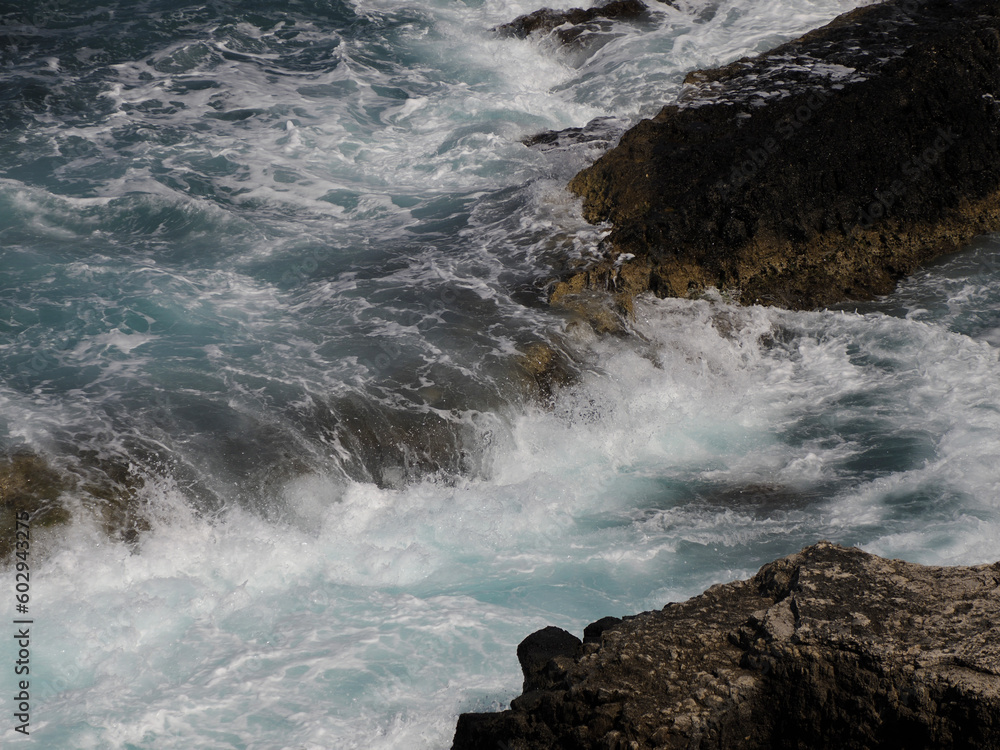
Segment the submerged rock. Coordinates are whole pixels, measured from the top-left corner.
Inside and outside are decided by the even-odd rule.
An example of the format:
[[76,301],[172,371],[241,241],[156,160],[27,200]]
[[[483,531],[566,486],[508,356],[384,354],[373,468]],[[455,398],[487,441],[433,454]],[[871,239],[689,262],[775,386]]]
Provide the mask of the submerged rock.
[[0,458],[0,509],[3,515],[0,521],[0,561],[7,559],[14,549],[16,514],[24,512],[28,514],[33,537],[42,530],[70,523],[76,514],[86,515],[93,519],[108,537],[134,545],[141,534],[149,529],[145,506],[138,494],[145,482],[125,463],[84,452],[74,458],[74,471],[55,467],[43,456],[23,448]]
[[883,558],[824,542],[766,565],[750,580],[714,586],[702,595],[621,621],[607,618],[588,627],[584,644],[553,627],[529,637],[518,651],[525,674],[525,693],[511,703],[511,709],[497,714],[462,714],[452,749],[669,748],[1000,748],[1000,565],[928,567]]
[[603,247],[603,258],[555,284],[551,297],[563,300],[580,288],[606,289],[627,297],[649,289],[661,296],[686,296],[708,287],[730,290],[739,301],[808,308],[890,292],[899,278],[940,254],[957,249],[976,235],[1000,229],[1000,5],[994,0],[893,0],[851,11],[822,28],[758,56],[687,76],[688,89],[677,101],[625,133],[617,146],[571,180],[570,189],[584,198],[584,216],[593,223],[610,222],[614,226]]
[[68,522],[70,514],[60,502],[60,496],[74,485],[70,480],[54,470],[40,456],[27,452],[19,452],[0,459],[0,541],[0,561],[7,559],[14,550],[16,519],[19,514],[28,512],[33,529],[44,528]]

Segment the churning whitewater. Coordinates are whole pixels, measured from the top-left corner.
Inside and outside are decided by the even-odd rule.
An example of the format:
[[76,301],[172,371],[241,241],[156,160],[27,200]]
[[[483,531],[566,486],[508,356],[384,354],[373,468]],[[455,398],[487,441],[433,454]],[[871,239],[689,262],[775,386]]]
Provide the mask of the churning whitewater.
[[[538,7],[527,0],[316,0],[225,3],[38,1],[0,13],[4,86],[0,98],[0,453],[32,457],[56,477],[67,522],[31,530],[31,736],[15,732],[10,710],[0,726],[4,747],[89,748],[411,749],[448,747],[459,712],[503,709],[521,690],[515,644],[548,623],[577,632],[594,619],[661,607],[823,538],[920,563],[978,563],[1000,559],[1000,239],[989,238],[916,274],[887,299],[813,313],[731,305],[723,291],[695,300],[640,300],[628,335],[597,335],[586,322],[545,306],[542,284],[562,259],[591,254],[607,228],[587,225],[565,183],[601,153],[601,141],[540,150],[520,141],[543,130],[582,126],[596,118],[615,136],[680,93],[684,74],[769,48],[855,7],[851,0],[737,0],[652,3],[647,19],[617,25],[581,46],[500,37],[490,29]],[[570,377],[540,391],[520,362],[538,344],[556,353]],[[0,693],[18,695],[15,640],[1,648]],[[14,567],[2,570],[13,614]]]

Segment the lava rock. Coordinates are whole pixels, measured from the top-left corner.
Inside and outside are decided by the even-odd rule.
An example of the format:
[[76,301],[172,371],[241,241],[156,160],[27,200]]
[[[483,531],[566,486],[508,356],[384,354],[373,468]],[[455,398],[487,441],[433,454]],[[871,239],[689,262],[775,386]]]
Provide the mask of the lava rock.
[[600,643],[578,647],[573,657],[556,656],[545,669],[562,676],[541,686],[531,681],[532,691],[514,700],[510,710],[494,714],[463,714],[459,719],[452,750],[506,747],[535,750],[658,748],[774,749],[811,748],[1000,748],[1000,575],[1000,564],[950,568],[918,566],[823,542],[766,565],[750,580],[714,586],[698,597],[607,625],[600,634]]
[[624,134],[619,144],[573,179],[568,187],[582,197],[585,219],[614,225],[597,261],[571,271],[553,285],[549,300],[559,305],[584,289],[609,290],[620,298],[649,290],[661,296],[688,296],[713,286],[743,302],[810,308],[888,293],[902,277],[933,257],[958,249],[976,235],[1000,229],[1000,4],[993,0],[890,0],[846,13],[824,27],[763,54],[716,69],[691,73],[682,97]]

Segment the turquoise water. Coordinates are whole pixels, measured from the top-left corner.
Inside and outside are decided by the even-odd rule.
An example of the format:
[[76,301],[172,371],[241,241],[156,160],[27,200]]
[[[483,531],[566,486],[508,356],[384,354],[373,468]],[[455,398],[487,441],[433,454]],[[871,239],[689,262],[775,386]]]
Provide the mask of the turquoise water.
[[[543,151],[522,146],[523,137],[604,117],[618,133],[678,93],[684,73],[766,48],[852,8],[850,2],[732,2],[655,7],[646,22],[621,25],[581,50],[562,50],[544,40],[498,39],[489,29],[536,7],[526,2],[184,3],[43,2],[3,11],[0,165],[0,449],[32,449],[54,465],[96,481],[116,468],[132,476],[150,529],[126,543],[102,532],[100,509],[79,488],[65,493],[75,522],[34,542],[32,736],[25,739],[3,724],[3,744],[61,748],[447,748],[459,711],[501,709],[521,690],[515,645],[533,629],[554,623],[579,633],[591,620],[658,606],[754,571],[760,564],[822,538],[924,563],[967,563],[999,560],[1000,285],[994,237],[924,270],[883,301],[808,314],[731,306],[722,299],[641,301],[630,337],[605,337],[543,304],[543,280],[558,258],[590,253],[606,229],[587,225],[564,183],[601,151],[595,144]],[[578,375],[546,404],[535,400],[514,359],[540,341],[559,349]],[[0,691],[16,693],[13,669],[2,668]]]

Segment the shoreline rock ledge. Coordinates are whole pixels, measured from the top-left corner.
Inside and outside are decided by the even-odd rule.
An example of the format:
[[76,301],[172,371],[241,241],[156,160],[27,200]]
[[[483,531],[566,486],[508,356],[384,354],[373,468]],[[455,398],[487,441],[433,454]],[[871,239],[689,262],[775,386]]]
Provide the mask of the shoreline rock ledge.
[[626,132],[616,146],[570,181],[569,189],[583,197],[584,218],[593,223],[610,222],[612,229],[594,259],[570,269],[551,287],[550,302],[572,306],[572,296],[595,289],[612,291],[626,309],[635,294],[649,290],[660,296],[688,296],[714,286],[747,304],[758,303],[803,309],[890,293],[899,279],[937,255],[956,250],[976,235],[1000,230],[1000,4],[995,0],[890,0],[846,13],[825,26],[763,54],[719,68],[690,73],[679,99]]
[[925,567],[823,542],[763,566],[752,579],[714,586],[698,597],[622,620],[607,618],[587,627],[584,642],[558,628],[547,628],[528,637],[517,650],[525,676],[525,691],[506,712],[460,716],[452,750],[504,750],[684,748],[747,749],[850,748],[1000,748],[1000,563],[970,567]]

